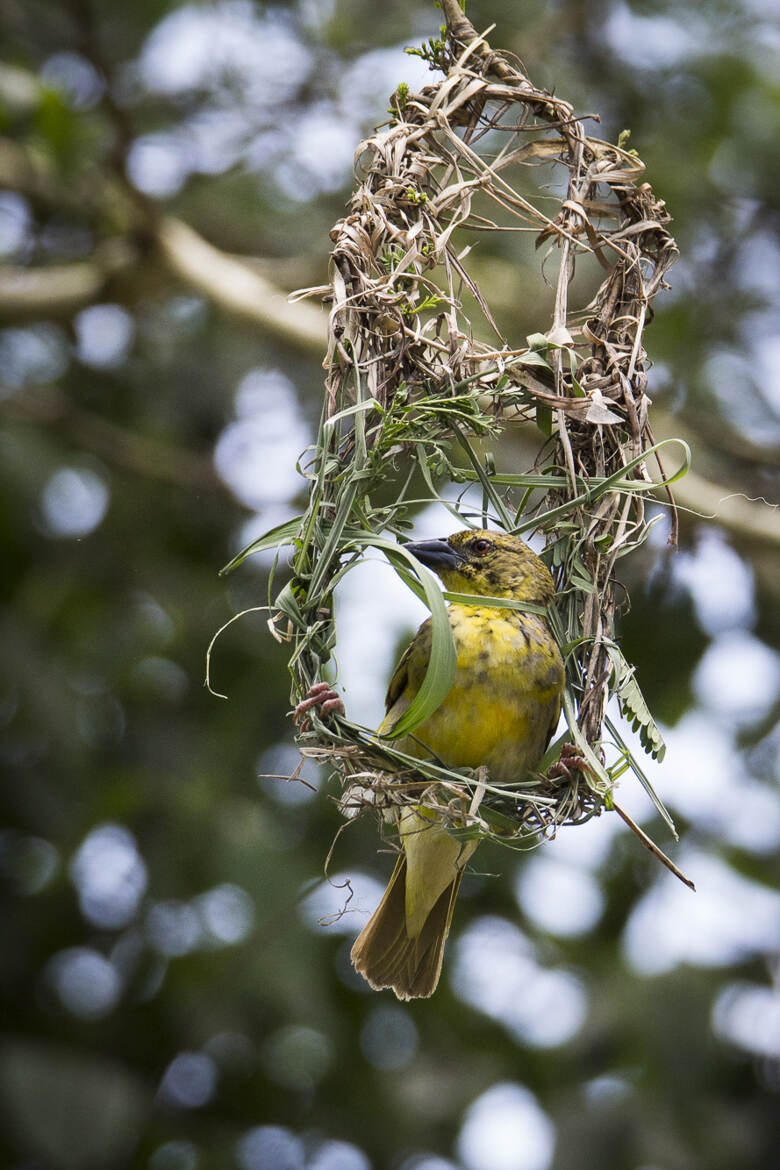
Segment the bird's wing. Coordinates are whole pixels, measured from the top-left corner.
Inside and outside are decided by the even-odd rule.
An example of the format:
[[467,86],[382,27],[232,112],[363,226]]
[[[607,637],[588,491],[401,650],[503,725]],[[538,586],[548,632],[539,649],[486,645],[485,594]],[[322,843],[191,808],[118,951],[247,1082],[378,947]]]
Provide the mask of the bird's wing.
[[557,728],[560,718],[562,707],[562,701],[559,699],[552,717],[547,735],[545,745],[545,750],[549,745]]
[[430,656],[432,635],[431,630],[431,620],[427,619],[422,625],[399,661],[390,681],[385,701],[386,716],[379,728],[380,733],[390,728],[407,708],[422,683]]

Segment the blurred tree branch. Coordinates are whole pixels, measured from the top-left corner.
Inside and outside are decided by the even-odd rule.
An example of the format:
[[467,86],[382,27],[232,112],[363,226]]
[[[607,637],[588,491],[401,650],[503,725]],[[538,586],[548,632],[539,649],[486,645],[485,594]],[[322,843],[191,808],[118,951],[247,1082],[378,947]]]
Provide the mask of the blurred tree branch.
[[240,504],[219,477],[209,459],[158,439],[131,431],[74,404],[67,395],[55,387],[35,387],[17,393],[4,387],[0,389],[0,409],[5,416],[16,420],[55,428],[86,449],[118,468],[182,488],[225,495],[235,504]]
[[[198,289],[225,310],[249,320],[286,343],[321,357],[327,341],[327,321],[324,313],[308,304],[289,305],[286,294],[256,270],[254,259],[228,255],[204,239],[196,230],[174,217],[146,216],[145,203],[140,213],[145,222],[136,224],[136,232],[103,240],[89,259],[71,264],[7,268],[0,272],[0,316],[10,320],[37,314],[58,315],[77,309],[98,298],[110,277],[129,270],[147,256],[137,236],[151,241],[155,251],[173,276]],[[53,207],[74,207],[73,201],[53,176],[46,176],[22,147],[7,139],[0,139],[0,185]],[[106,204],[113,204],[112,220],[117,218],[117,188],[104,181],[101,189],[92,189],[90,200],[77,203],[80,211],[90,210],[97,219]],[[139,209],[124,208],[119,217],[139,220]]]
[[139,258],[138,249],[130,240],[119,237],[100,242],[90,259],[67,264],[47,266],[19,267],[9,266],[0,270],[0,318],[11,319],[68,314],[98,300],[110,278],[133,267]]
[[[695,517],[714,521],[722,528],[740,538],[780,549],[780,505],[770,503],[761,499],[750,499],[742,492],[730,490],[727,486],[710,481],[693,471],[689,472],[674,485],[675,500],[679,508],[690,511]],[[659,491],[659,498],[664,498]]]
[[285,294],[250,266],[252,261],[226,254],[209,243],[192,228],[178,219],[167,217],[160,222],[157,237],[160,251],[172,272],[181,279],[197,288],[226,310],[250,320],[282,341],[322,357],[327,342],[327,321],[324,313],[308,304],[290,304]]
[[[694,469],[674,484],[674,495],[679,508],[705,519],[710,519],[735,536],[773,548],[780,548],[780,507],[760,498],[750,499],[744,491],[734,489]],[[758,446],[724,431],[720,436],[707,421],[698,430],[698,419],[694,422],[689,416],[683,420],[657,408],[653,412],[654,430],[659,440],[678,436],[688,441],[694,451],[702,453],[701,463],[708,465],[723,463],[718,451],[725,451],[749,465],[776,466],[776,452]]]

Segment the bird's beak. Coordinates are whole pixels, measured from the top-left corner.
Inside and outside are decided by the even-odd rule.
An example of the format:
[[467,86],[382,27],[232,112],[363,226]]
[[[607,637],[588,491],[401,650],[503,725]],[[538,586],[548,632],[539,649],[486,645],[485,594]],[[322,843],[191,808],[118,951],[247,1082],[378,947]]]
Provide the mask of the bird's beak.
[[437,572],[448,569],[456,569],[462,559],[446,538],[445,539],[406,543],[402,546],[424,565]]

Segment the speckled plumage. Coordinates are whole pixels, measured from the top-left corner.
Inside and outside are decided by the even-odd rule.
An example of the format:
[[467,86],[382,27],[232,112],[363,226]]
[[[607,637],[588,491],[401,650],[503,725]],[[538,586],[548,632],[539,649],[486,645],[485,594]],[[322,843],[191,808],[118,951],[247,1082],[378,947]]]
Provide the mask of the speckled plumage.
[[[560,654],[542,617],[510,610],[452,604],[449,613],[457,654],[456,675],[446,700],[430,718],[399,744],[402,750],[420,759],[434,755],[448,766],[476,768],[485,765],[494,780],[505,781],[521,778],[542,756],[559,716],[562,673]],[[398,667],[388,693],[387,714],[378,731],[388,731],[405,711],[422,683],[430,652],[431,620],[423,624]]]
[[[539,762],[559,719],[564,670],[559,650],[543,616],[503,608],[452,604],[448,610],[457,653],[456,672],[451,689],[440,707],[398,746],[418,759],[434,756],[451,767],[487,768],[492,779],[498,781],[520,779]],[[398,823],[404,847],[381,904],[356,942],[351,955],[355,966],[374,988],[392,987],[399,999],[431,995],[438,981],[444,946],[463,869],[476,846],[472,841],[464,847],[425,811],[406,808]],[[408,547],[438,573],[449,591],[515,599],[544,605],[552,599],[554,586],[547,568],[519,538],[500,533],[480,530],[457,533],[446,540]],[[407,708],[422,683],[431,649],[431,620],[425,621],[394,671],[387,695],[387,713],[378,734],[389,731]]]

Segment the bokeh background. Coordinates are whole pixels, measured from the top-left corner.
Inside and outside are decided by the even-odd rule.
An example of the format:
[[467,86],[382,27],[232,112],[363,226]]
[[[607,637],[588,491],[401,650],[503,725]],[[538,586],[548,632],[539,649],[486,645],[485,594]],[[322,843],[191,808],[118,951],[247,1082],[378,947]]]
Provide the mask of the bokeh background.
[[[637,785],[626,779],[620,801],[697,882],[692,895],[607,814],[524,857],[487,847],[464,884],[441,986],[434,1000],[406,1005],[370,992],[350,971],[347,949],[376,902],[391,863],[367,820],[340,837],[328,886],[321,875],[339,815],[316,768],[304,772],[311,787],[261,777],[294,769],[286,656],[256,612],[225,629],[212,660],[217,699],[203,687],[206,646],[234,613],[267,602],[270,558],[257,557],[228,579],[216,572],[251,537],[297,513],[305,494],[295,461],[312,438],[322,395],[322,318],[308,305],[284,318],[284,293],[325,279],[330,227],[346,206],[355,143],[381,120],[398,81],[417,87],[433,78],[403,47],[435,34],[442,16],[427,0],[214,1],[0,0],[0,485],[2,675],[0,1162],[17,1170],[436,1170],[769,1170],[780,1147],[780,936],[778,759],[780,535],[776,505],[780,390],[779,32],[769,0],[469,1],[471,21],[522,58],[535,80],[600,117],[603,138],[629,128],[656,192],[668,202],[682,254],[648,335],[658,435],[681,434],[694,446],[695,473],[680,485],[681,551],[669,553],[662,509],[653,542],[624,562],[629,602],[621,622],[625,650],[669,741],[667,760],[648,769],[681,828],[677,846]],[[376,722],[393,657],[422,614],[379,557],[350,577],[339,600],[339,664],[350,715]],[[484,291],[511,337],[547,328],[546,292],[532,255],[481,243],[478,260]],[[442,536],[452,524],[440,507],[416,517],[419,535]],[[523,469],[524,448],[505,445],[501,459]]]

